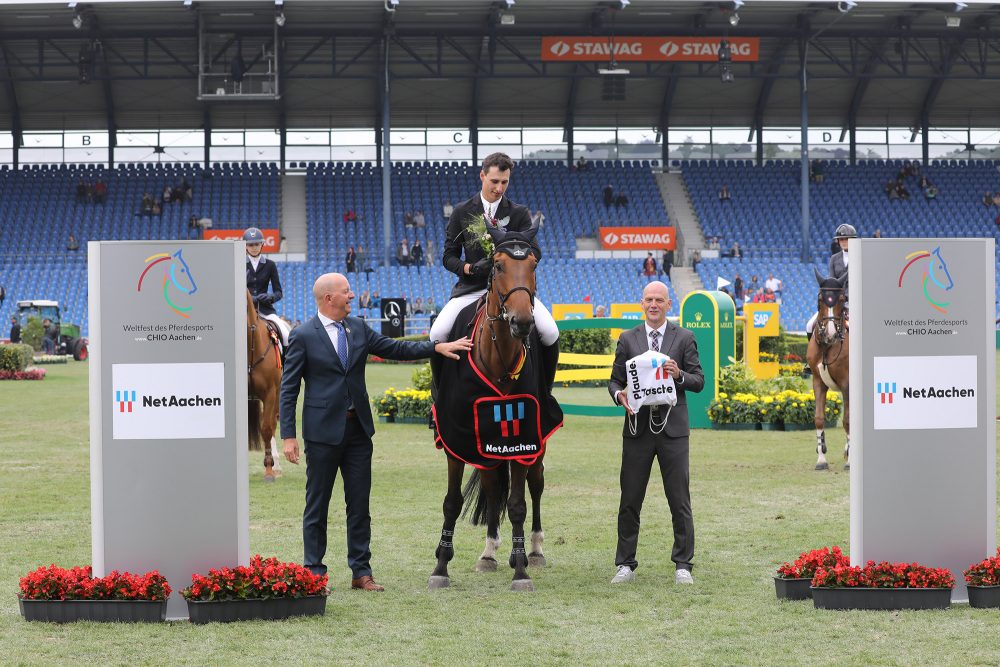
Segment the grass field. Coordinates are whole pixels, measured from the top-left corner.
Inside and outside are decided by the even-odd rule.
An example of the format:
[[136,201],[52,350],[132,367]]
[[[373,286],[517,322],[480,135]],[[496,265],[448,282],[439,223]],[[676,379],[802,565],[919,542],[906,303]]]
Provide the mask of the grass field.
[[[804,549],[832,544],[849,545],[849,476],[839,470],[815,473],[812,433],[728,433],[699,431],[692,434],[691,479],[697,539],[694,587],[673,585],[669,515],[658,477],[653,474],[644,511],[637,578],[632,585],[612,588],[621,439],[619,420],[575,417],[549,442],[543,512],[549,568],[532,572],[536,593],[510,593],[510,570],[478,575],[471,568],[483,545],[482,529],[458,525],[451,589],[431,593],[425,589],[441,524],[446,463],[424,427],[380,424],[375,440],[372,552],[375,575],[389,590],[381,595],[351,592],[344,554],[344,516],[339,481],[331,511],[329,564],[333,589],[325,617],[273,623],[195,626],[184,623],[141,626],[27,624],[19,618],[16,599],[17,578],[40,565],[91,562],[86,363],[51,366],[44,382],[0,383],[0,451],[3,510],[0,514],[0,664],[225,664],[464,665],[468,664],[623,665],[825,665],[996,665],[1000,660],[999,612],[957,606],[942,612],[822,612],[807,602],[777,603],[770,577],[775,567]],[[256,461],[251,470],[251,551],[300,561],[305,469],[284,463],[285,475],[274,485],[264,485]],[[370,394],[409,384],[410,366],[368,366]],[[603,390],[559,390],[564,399],[604,400]],[[844,435],[838,429],[827,437],[838,452]],[[502,554],[510,550],[509,524],[504,524]]]

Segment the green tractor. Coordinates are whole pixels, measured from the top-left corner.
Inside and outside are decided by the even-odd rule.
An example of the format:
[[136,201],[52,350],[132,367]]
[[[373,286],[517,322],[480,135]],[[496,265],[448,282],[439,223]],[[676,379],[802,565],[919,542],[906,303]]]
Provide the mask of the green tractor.
[[59,331],[59,336],[55,342],[56,354],[64,355],[72,354],[75,360],[79,361],[88,359],[88,344],[86,339],[81,337],[81,333],[79,325],[62,322],[61,317],[61,310],[58,302],[49,300],[22,300],[17,302],[19,320],[24,327],[30,317],[35,317],[41,322],[47,319],[51,321],[55,330]]

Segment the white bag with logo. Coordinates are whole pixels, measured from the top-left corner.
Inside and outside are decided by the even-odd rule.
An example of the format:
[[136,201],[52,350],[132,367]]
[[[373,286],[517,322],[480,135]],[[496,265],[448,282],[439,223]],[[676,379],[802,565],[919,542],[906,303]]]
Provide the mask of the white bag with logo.
[[629,415],[629,424],[632,435],[636,434],[637,420],[636,416],[642,406],[654,406],[665,405],[669,407],[661,422],[656,420],[651,410],[649,414],[650,430],[654,433],[660,433],[665,426],[670,410],[677,402],[677,392],[673,377],[666,371],[665,364],[671,359],[667,354],[649,350],[626,361],[626,400],[629,407],[635,415]]

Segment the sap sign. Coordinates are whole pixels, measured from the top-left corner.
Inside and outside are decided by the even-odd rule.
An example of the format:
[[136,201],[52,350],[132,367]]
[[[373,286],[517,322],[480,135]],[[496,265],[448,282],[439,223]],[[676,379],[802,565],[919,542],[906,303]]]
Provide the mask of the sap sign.
[[874,430],[977,428],[977,369],[975,355],[956,356],[918,356],[874,357],[875,390],[873,396]]
[[767,325],[771,317],[771,312],[757,312],[753,314],[753,324],[754,328],[765,328]]

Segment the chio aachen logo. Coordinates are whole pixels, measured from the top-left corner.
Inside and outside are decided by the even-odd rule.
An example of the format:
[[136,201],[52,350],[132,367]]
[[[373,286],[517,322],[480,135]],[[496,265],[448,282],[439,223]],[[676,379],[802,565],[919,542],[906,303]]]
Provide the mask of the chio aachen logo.
[[[141,407],[145,408],[200,407],[222,407],[222,398],[217,396],[204,396],[196,394],[191,396],[178,396],[172,394],[168,396],[155,397],[150,395],[141,395]],[[136,390],[115,390],[114,394],[119,413],[132,413],[138,407],[137,394]]]
[[[900,399],[953,398],[975,398],[975,387],[960,388],[953,386],[940,388],[933,386],[922,387],[904,386],[897,393],[897,382],[876,382],[876,392],[880,397],[880,404],[898,404]],[[899,393],[899,398],[895,395]]]
[[898,278],[897,287],[902,288],[904,278],[910,267],[924,260],[928,260],[927,264],[923,264],[923,271],[919,274],[923,297],[931,307],[943,314],[947,314],[950,302],[942,300],[936,293],[932,296],[932,290],[928,289],[933,286],[938,291],[950,292],[953,288],[954,283],[942,254],[940,246],[931,251],[921,250],[910,253],[905,257],[905,264]]
[[166,307],[181,317],[190,319],[191,306],[184,307],[175,303],[171,296],[171,287],[174,291],[191,296],[197,292],[197,285],[189,266],[183,257],[182,249],[178,249],[174,254],[158,253],[144,259],[146,266],[139,276],[137,288],[137,292],[142,292],[143,282],[153,269],[162,270],[162,295]]

